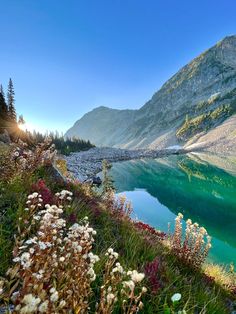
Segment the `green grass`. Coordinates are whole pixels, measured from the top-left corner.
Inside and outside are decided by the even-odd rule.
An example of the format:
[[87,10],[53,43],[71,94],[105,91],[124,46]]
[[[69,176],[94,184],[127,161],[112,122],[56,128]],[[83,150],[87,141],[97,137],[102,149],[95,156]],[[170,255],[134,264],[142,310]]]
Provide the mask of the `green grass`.
[[229,104],[225,105],[222,105],[215,109],[189,119],[183,123],[181,127],[177,130],[176,134],[177,138],[182,139],[180,140],[185,140],[191,137],[200,132],[209,130],[211,128],[224,120],[235,112],[235,108],[233,104]]
[[[110,206],[102,200],[98,194],[90,189],[85,191],[84,185],[74,185],[66,186],[62,183],[57,183],[48,170],[48,169],[41,167],[31,177],[16,178],[6,186],[0,185],[1,190],[0,209],[3,214],[0,221],[0,276],[4,276],[5,272],[11,265],[11,258],[18,217],[22,214],[28,194],[32,192],[31,187],[38,179],[43,178],[47,185],[54,193],[64,188],[69,189],[74,193],[74,200],[72,205],[65,214],[68,221],[71,213],[75,213],[77,221],[85,216],[89,217],[90,224],[94,227],[97,232],[93,252],[101,256],[110,246],[120,254],[119,262],[123,265],[125,269],[136,269],[142,272],[146,263],[152,261],[159,256],[161,263],[161,268],[158,274],[158,279],[160,283],[160,288],[156,294],[152,294],[150,288],[144,299],[144,308],[143,313],[172,313],[168,309],[171,304],[171,296],[175,293],[182,293],[181,301],[176,306],[176,311],[185,309],[187,313],[218,313],[220,314],[229,313],[225,300],[230,297],[227,292],[218,285],[214,283],[209,283],[201,270],[196,271],[175,258],[168,248],[159,241],[152,241],[144,234],[140,234],[129,219],[118,219],[116,215],[110,211]],[[99,292],[98,288],[101,281],[104,261],[102,258],[96,266],[97,279],[93,284],[93,288],[95,296],[91,301],[91,313],[94,313],[94,307],[99,298]],[[117,306],[114,313],[121,313],[120,308]],[[149,282],[144,282],[144,286],[149,286]]]

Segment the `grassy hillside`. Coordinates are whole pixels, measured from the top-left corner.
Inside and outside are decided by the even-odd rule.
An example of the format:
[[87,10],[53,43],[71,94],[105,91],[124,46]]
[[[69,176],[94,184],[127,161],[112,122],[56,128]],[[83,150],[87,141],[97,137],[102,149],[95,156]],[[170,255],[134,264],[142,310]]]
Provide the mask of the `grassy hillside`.
[[[12,147],[1,153],[0,164],[1,171],[0,184],[0,253],[0,294],[2,306],[10,304],[15,306],[15,313],[187,313],[230,313],[233,309],[233,304],[235,288],[234,283],[235,277],[234,270],[227,272],[217,265],[205,265],[203,270],[203,262],[210,247],[208,240],[203,246],[200,242],[206,235],[204,230],[188,221],[188,227],[195,232],[188,235],[195,237],[196,242],[191,244],[186,235],[185,242],[181,241],[182,215],[177,216],[174,235],[167,235],[140,222],[132,221],[129,216],[132,207],[123,199],[115,200],[111,192],[101,195],[90,186],[69,179],[65,180],[52,167],[54,152],[44,143],[31,153],[27,148]],[[66,168],[60,161],[60,167],[66,176]],[[199,243],[200,247],[196,248],[195,243]]]

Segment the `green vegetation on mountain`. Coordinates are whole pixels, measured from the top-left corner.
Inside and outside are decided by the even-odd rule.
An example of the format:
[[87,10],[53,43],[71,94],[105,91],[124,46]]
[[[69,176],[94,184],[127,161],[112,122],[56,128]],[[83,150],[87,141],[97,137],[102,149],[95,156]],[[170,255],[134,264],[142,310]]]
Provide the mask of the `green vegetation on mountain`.
[[233,105],[220,105],[222,106],[218,107],[214,110],[205,113],[190,119],[185,120],[184,124],[177,130],[176,135],[180,140],[186,140],[199,133],[203,131],[207,131],[208,130],[214,126],[218,126],[217,125],[235,112],[233,107],[231,106]]

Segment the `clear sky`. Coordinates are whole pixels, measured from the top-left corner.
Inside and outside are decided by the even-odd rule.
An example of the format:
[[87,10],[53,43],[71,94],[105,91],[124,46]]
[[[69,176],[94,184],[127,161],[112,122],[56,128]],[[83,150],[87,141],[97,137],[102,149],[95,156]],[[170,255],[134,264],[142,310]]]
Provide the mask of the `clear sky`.
[[114,108],[140,108],[169,77],[189,61],[227,35],[236,34],[236,0],[72,0],[2,0],[0,14],[0,82],[6,87],[9,77],[13,79],[16,95],[16,106],[18,114],[23,114],[27,122],[39,129],[66,131],[79,118],[85,113],[94,108],[102,105]]

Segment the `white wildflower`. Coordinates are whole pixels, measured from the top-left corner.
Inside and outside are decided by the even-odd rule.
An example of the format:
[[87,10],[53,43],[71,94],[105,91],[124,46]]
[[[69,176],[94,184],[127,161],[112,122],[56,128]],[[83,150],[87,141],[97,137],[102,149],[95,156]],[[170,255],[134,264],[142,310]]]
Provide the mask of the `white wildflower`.
[[171,301],[174,302],[176,302],[180,300],[181,298],[181,294],[180,293],[176,293],[171,297]]
[[123,284],[124,287],[128,287],[131,291],[132,290],[135,288],[135,283],[131,280],[127,281],[124,281]]
[[38,306],[38,305],[41,301],[40,298],[35,297],[31,294],[26,294],[28,295],[25,295],[22,301],[25,305],[25,306],[21,308],[20,313],[30,313],[37,312]]
[[109,293],[108,295],[107,293],[107,303],[110,304],[111,304],[114,299],[115,299],[115,295],[113,293]]
[[59,304],[59,308],[63,308],[66,304],[66,301],[65,300],[61,300]]
[[131,276],[132,282],[133,280],[136,284],[136,282],[140,282],[144,279],[145,275],[143,273],[139,273],[135,270],[134,270],[130,273],[131,272],[127,273],[127,274]]
[[58,299],[59,298],[58,293],[56,290],[51,296],[50,299],[52,302],[56,302]]
[[48,303],[50,302],[47,300],[43,302],[39,307],[39,312],[42,313],[46,313],[48,308]]
[[142,292],[145,293],[147,292],[147,288],[146,287],[142,287]]

